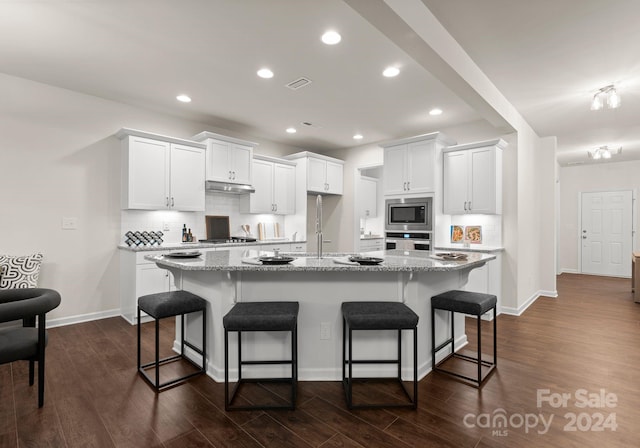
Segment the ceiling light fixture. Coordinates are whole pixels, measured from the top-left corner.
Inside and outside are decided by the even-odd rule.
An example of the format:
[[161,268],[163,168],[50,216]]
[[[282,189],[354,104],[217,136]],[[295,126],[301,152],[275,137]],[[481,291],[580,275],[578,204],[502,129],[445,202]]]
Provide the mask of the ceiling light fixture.
[[441,115],[443,113],[442,109],[436,108],[435,108],[429,111],[430,116],[431,115],[434,116]]
[[176,99],[181,102],[186,103],[188,103],[192,101],[190,97],[188,95],[184,94],[179,94],[181,95],[176,96]]
[[393,77],[397,76],[400,72],[400,70],[396,67],[391,66],[386,68],[385,69],[383,72],[383,76],[388,77]]
[[293,134],[297,132],[296,128],[290,127],[286,129],[286,132],[290,134]]
[[591,105],[591,110],[599,110],[603,108],[605,104],[609,108],[614,109],[620,107],[621,101],[620,97],[614,85],[612,84],[599,89],[594,95]]
[[602,146],[594,150],[588,150],[588,154],[590,158],[595,160],[606,159],[610,159],[614,155],[620,154],[622,149],[621,147],[615,148],[610,148],[607,146]]
[[355,134],[352,139],[359,140],[363,139],[363,135],[359,134]]
[[257,74],[258,76],[265,79],[269,79],[273,77],[275,75],[274,74],[270,69],[266,68],[263,68],[259,70],[258,69]]
[[331,30],[324,33],[321,38],[322,42],[328,45],[334,45],[340,42],[341,40],[341,35],[335,31]]

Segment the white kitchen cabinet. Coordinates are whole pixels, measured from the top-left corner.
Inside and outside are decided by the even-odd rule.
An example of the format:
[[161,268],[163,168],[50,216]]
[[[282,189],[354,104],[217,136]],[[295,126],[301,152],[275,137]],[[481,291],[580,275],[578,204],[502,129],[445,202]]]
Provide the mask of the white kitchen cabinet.
[[204,167],[205,157],[204,145],[195,142],[128,129],[122,129],[115,135],[122,140],[122,209],[155,210],[204,211],[205,207],[204,181],[205,177]]
[[259,144],[252,142],[246,141],[209,132],[202,132],[193,137],[193,140],[206,143],[206,180],[236,184],[251,184],[253,179],[252,170],[252,165],[253,149]]
[[436,169],[439,152],[447,145],[455,143],[443,134],[438,132],[390,142],[382,146],[384,150],[383,183],[383,192],[385,196],[404,195],[418,193],[432,193],[436,191],[437,182]]
[[282,253],[297,252],[306,252],[307,248],[306,243],[296,242],[283,242],[281,243],[262,244],[259,249],[262,251],[267,251],[272,252],[277,251]]
[[377,193],[378,181],[377,179],[364,176],[360,176],[358,180],[359,182],[359,191],[358,206],[360,218],[371,218],[377,216]]
[[298,161],[302,169],[306,170],[306,188],[308,193],[328,194],[343,195],[343,168],[344,162],[341,160],[309,152],[301,152],[284,157],[285,159]]
[[460,214],[500,214],[502,199],[502,151],[506,146],[506,142],[500,139],[448,147],[443,152],[443,177],[444,181],[443,194],[443,213],[451,215]]
[[367,252],[384,250],[384,238],[361,238],[359,243],[359,252]]
[[173,276],[168,270],[159,268],[154,262],[145,259],[144,256],[149,254],[158,255],[163,255],[170,251],[153,251],[137,252],[122,250],[120,252],[120,304],[121,314],[123,318],[133,325],[137,324],[137,301],[140,296],[157,293],[170,291],[174,286]]
[[295,213],[295,174],[296,167],[295,163],[271,157],[256,155],[252,161],[254,177],[253,186],[256,192],[244,195],[240,199],[240,209],[242,213],[277,214],[282,215]]

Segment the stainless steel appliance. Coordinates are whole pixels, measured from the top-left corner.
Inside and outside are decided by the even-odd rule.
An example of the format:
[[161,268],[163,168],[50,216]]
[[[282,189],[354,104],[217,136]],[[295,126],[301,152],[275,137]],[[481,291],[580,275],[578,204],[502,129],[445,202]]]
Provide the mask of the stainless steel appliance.
[[240,237],[230,236],[229,216],[205,216],[206,226],[206,231],[207,239],[200,239],[199,242],[206,243],[240,243],[255,242],[256,238],[246,237]]
[[422,197],[420,198],[409,198],[387,199],[385,202],[385,230],[388,232],[431,232],[433,229],[433,197]]
[[385,247],[386,250],[392,250],[396,249],[401,250],[422,250],[427,251],[431,250],[431,232],[386,232]]

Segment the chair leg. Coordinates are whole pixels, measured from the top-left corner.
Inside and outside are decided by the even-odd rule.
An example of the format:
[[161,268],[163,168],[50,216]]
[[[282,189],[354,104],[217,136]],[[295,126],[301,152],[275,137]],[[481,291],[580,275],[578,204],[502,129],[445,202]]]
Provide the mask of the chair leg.
[[38,318],[38,331],[39,335],[38,340],[38,407],[42,407],[44,403],[45,372],[45,349],[46,345],[45,314],[40,314]]
[[31,387],[34,383],[34,366],[35,362],[34,360],[30,360],[29,363],[29,384]]
[[477,319],[477,362],[478,384],[481,384],[482,380],[482,363],[481,340],[481,315],[477,315]]
[[497,322],[496,307],[494,307],[493,310],[493,335],[494,357],[493,361],[494,365],[497,365]]
[[432,305],[431,310],[431,331],[432,353],[432,369],[435,369],[436,365],[435,361],[436,357],[436,351],[435,330],[435,310]]
[[159,319],[155,319],[155,387],[157,392],[160,383],[159,376],[160,365],[159,358],[160,360],[159,351]]

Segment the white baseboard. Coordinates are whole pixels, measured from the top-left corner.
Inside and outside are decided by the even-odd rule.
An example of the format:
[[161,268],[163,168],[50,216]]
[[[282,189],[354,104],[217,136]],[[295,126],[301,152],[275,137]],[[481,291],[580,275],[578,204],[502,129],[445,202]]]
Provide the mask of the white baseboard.
[[47,319],[47,328],[52,328],[56,327],[63,326],[108,318],[113,317],[120,316],[120,309],[114,309],[110,310],[79,315],[54,319]]
[[564,273],[576,274],[581,273],[577,270],[579,269],[567,268],[562,268],[560,271],[561,274]]
[[522,305],[517,308],[509,307],[502,306],[502,313],[509,315],[519,316],[541,296],[556,298],[558,297],[557,291],[552,291],[540,290],[535,293]]

